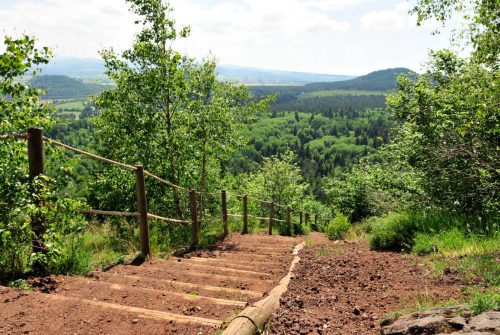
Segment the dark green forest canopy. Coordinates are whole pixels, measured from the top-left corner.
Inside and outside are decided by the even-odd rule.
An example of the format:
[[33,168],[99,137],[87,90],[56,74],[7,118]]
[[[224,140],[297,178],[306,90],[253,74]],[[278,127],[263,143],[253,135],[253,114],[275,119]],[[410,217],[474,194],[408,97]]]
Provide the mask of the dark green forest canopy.
[[87,96],[96,94],[108,88],[109,86],[91,83],[86,83],[78,79],[60,75],[41,75],[35,77],[28,82],[35,88],[41,89],[47,92],[42,96],[46,99],[67,99],[86,98]]

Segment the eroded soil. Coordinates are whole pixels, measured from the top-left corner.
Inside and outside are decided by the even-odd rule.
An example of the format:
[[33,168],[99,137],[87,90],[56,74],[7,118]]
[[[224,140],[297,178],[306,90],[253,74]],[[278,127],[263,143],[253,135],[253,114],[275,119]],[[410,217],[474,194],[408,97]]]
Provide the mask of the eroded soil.
[[396,253],[370,251],[366,242],[345,243],[341,242],[331,242],[316,233],[307,238],[313,241],[313,246],[303,249],[300,254],[301,260],[294,272],[294,278],[280,302],[280,310],[274,315],[267,328],[269,334],[380,334],[380,320],[389,312],[402,309],[420,301],[426,303],[460,298],[463,286],[454,278],[435,281],[425,274],[425,269],[420,258]]

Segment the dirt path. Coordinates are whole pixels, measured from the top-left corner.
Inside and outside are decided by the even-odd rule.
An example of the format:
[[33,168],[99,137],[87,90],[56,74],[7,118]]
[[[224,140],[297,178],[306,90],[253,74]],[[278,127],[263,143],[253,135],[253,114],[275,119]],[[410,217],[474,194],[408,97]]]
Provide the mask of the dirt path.
[[287,272],[293,257],[292,252],[296,240],[291,238],[250,235],[232,235],[216,250],[190,254],[186,258],[154,259],[139,266],[117,266],[106,272],[95,272],[85,278],[58,276],[47,282],[40,282],[40,289],[33,291],[18,291],[0,286],[0,334],[197,334],[212,334],[225,322],[229,321],[248,304],[260,299],[275,286]]
[[280,309],[268,325],[268,334],[380,334],[380,320],[385,313],[403,308],[420,300],[422,303],[460,298],[462,286],[454,279],[436,281],[428,278],[424,273],[422,260],[416,257],[394,253],[370,251],[366,242],[342,244],[329,241],[322,235],[314,233],[305,239],[311,240],[314,246],[303,249],[300,254],[301,260],[294,272],[294,278],[280,302]]

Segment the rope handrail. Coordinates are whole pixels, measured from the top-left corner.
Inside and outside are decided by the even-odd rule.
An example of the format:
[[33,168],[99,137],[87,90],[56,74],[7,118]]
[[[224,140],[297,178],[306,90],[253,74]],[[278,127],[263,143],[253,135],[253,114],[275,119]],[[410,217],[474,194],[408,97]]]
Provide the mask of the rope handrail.
[[199,224],[201,222],[211,222],[218,221],[222,220],[222,217],[210,217],[212,218],[208,218],[198,219]]
[[232,196],[239,197],[237,198],[242,198],[245,196],[240,194],[239,194],[228,191],[226,191],[226,194]]
[[191,223],[189,221],[176,219],[162,217],[154,214],[148,213],[147,214],[148,218],[158,219],[159,220],[178,224],[182,227],[183,227],[186,225]]
[[[50,138],[43,136],[43,139],[47,141],[50,144],[56,145],[76,153],[113,165],[128,169],[133,171],[137,171],[137,167],[127,164],[115,161],[71,146]],[[190,189],[177,185],[169,181],[159,177],[144,169],[144,174],[165,185],[189,192]],[[248,199],[254,200],[263,204],[270,205],[287,209],[289,206],[257,198],[253,196],[246,195]],[[28,139],[28,133],[24,133],[22,134],[0,134],[0,139],[17,138]],[[206,192],[196,191],[197,194],[208,195],[218,195],[220,192]],[[243,195],[227,191],[226,194],[240,198],[246,197]]]
[[161,178],[157,176],[146,170],[144,170],[144,174],[154,179],[159,182],[171,187],[172,187],[185,191],[189,192],[190,190],[181,186],[175,184],[171,182]]
[[[217,196],[221,194],[221,192],[210,192],[196,191],[195,193],[199,195],[208,195]],[[226,193],[228,194],[227,191]]]
[[121,216],[125,217],[130,216],[138,217],[140,214],[137,212],[129,212],[109,211],[101,210],[85,209],[77,209],[78,213],[89,214],[104,215],[117,216]]
[[[291,233],[291,207],[258,198],[254,196],[239,194],[222,190],[218,192],[211,192],[197,191],[191,188],[183,187],[160,177],[144,169],[144,166],[139,164],[135,165],[128,164],[109,159],[87,151],[79,149],[43,135],[43,130],[39,128],[29,128],[26,134],[0,134],[0,139],[19,138],[28,140],[28,160],[31,179],[44,174],[44,143],[63,148],[80,155],[135,172],[137,207],[137,212],[126,212],[90,209],[78,209],[77,212],[85,214],[118,216],[127,217],[136,217],[139,224],[140,250],[145,255],[150,255],[150,243],[148,218],[179,224],[181,228],[190,225],[192,232],[191,248],[199,248],[200,223],[221,220],[220,216],[213,212],[214,216],[206,217],[202,214],[200,219],[197,203],[201,202],[199,209],[205,212],[205,208],[201,195],[220,195],[223,222],[225,235],[229,234],[228,223],[228,218],[243,218],[243,234],[248,234],[248,217],[264,220],[269,220],[269,234],[272,235],[273,222],[288,222],[288,232]],[[175,197],[177,190],[189,191],[189,208],[191,216],[191,220],[169,218],[147,212],[147,205],[145,175],[156,181],[167,185],[173,188]],[[249,215],[248,208],[248,199],[269,206],[269,217],[259,217],[258,214],[266,215],[260,211],[255,215]],[[227,195],[243,200],[243,215],[228,213],[227,202]],[[280,220],[273,216],[284,218],[278,208],[287,208],[287,220]],[[310,213],[306,212],[305,220],[307,224]],[[7,204],[0,203],[0,209]],[[303,211],[300,211],[302,223]],[[179,216],[183,218],[182,211]],[[178,206],[177,210],[183,210]],[[197,198],[197,193],[201,197]]]
[[125,168],[131,170],[135,171],[138,169],[134,166],[119,162],[94,154],[75,148],[63,143],[53,139],[43,136],[43,139],[47,141],[51,144],[62,147],[66,149],[82,155],[87,156],[100,161],[117,166]]
[[26,133],[20,134],[13,133],[11,134],[0,134],[0,139],[24,139],[26,140],[28,136]]

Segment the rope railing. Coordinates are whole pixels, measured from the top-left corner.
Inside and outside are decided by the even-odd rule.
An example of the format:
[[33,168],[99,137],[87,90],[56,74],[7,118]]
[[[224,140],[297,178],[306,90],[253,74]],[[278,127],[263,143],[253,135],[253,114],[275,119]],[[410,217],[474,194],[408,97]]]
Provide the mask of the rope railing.
[[0,134],[0,139],[22,139],[27,140],[27,138],[28,138],[26,133],[22,134],[13,133],[11,134]]
[[170,218],[166,218],[161,216],[149,213],[147,214],[148,218],[150,218],[155,219],[167,222],[176,223],[180,225],[183,227],[188,224],[190,223],[190,221],[174,219]]
[[181,186],[175,184],[159,177],[153,174],[146,170],[144,170],[144,174],[152,178],[157,181],[166,185],[172,187],[185,191],[189,192],[190,190]]
[[78,212],[84,214],[106,215],[112,216],[133,217],[137,217],[141,214],[137,212],[129,212],[109,211],[101,210],[81,209],[77,209]]
[[[78,212],[85,214],[103,215],[127,217],[136,217],[139,222],[141,245],[141,252],[146,255],[150,253],[149,244],[149,233],[148,218],[177,224],[183,228],[191,224],[192,234],[192,242],[191,247],[198,247],[199,239],[200,223],[222,220],[224,225],[224,234],[228,235],[228,218],[243,218],[243,234],[248,233],[248,218],[254,218],[260,220],[269,220],[269,235],[273,234],[273,222],[286,223],[288,234],[291,234],[291,207],[265,200],[252,196],[225,191],[217,192],[211,192],[197,191],[183,187],[160,177],[144,169],[142,165],[132,165],[115,161],[71,146],[44,136],[42,130],[31,128],[24,134],[0,134],[0,139],[15,138],[27,139],[30,170],[30,177],[34,178],[44,173],[43,160],[43,142],[63,148],[80,155],[135,172],[136,178],[137,212],[127,212],[90,209],[79,209]],[[184,191],[189,192],[189,204],[191,215],[191,220],[184,220],[173,218],[169,218],[147,212],[147,203],[144,176],[148,176],[154,180],[170,187]],[[206,217],[199,218],[199,213],[197,207],[197,195],[221,196],[222,216]],[[248,214],[248,199],[266,206],[269,213],[269,217]],[[227,202],[227,194],[243,201],[243,214],[228,213]],[[279,219],[273,216],[278,213],[277,208],[287,209],[287,220]],[[300,210],[300,224],[303,224],[303,212]],[[305,219],[307,223],[310,214],[306,212]],[[200,210],[205,213],[205,207]],[[316,225],[317,214],[314,219]]]
[[53,139],[44,136],[43,139],[47,141],[50,145],[51,144],[64,148],[73,152],[79,154],[98,160],[106,163],[124,168],[135,171],[137,170],[137,167],[123,163],[118,162],[110,159],[105,158],[101,156],[84,151],[70,146]]

